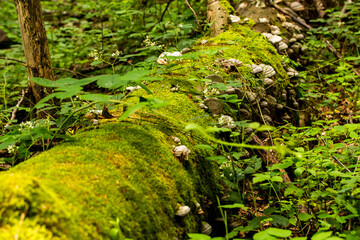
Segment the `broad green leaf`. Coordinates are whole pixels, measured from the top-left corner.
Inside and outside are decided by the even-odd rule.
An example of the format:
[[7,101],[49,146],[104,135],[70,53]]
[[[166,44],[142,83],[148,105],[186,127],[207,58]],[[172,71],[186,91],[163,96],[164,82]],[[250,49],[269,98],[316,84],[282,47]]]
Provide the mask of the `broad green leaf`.
[[82,91],[78,91],[78,89],[74,89],[73,91],[57,92],[55,93],[55,97],[60,99],[64,99],[69,98],[76,95]]
[[291,240],[306,240],[309,238],[305,237],[294,237],[296,238],[291,238]]
[[104,103],[108,102],[111,98],[111,96],[110,95],[100,94],[85,94],[87,95],[82,95],[79,97],[83,100],[98,102],[102,102]]
[[287,226],[289,222],[288,218],[285,217],[280,215],[274,214],[270,216],[272,219],[271,223],[275,225],[273,226],[280,227],[285,227]]
[[283,178],[280,176],[273,176],[275,177],[271,177],[270,180],[273,182],[283,182]]
[[6,148],[11,145],[13,145],[18,141],[12,136],[5,136],[0,139],[1,141],[0,146],[0,150],[2,150]]
[[307,213],[301,213],[299,214],[298,215],[298,219],[301,221],[307,221],[312,218],[312,215],[311,215]]
[[291,230],[287,230],[276,228],[268,228],[267,230],[268,234],[276,237],[287,238],[285,237],[290,237],[292,233]]
[[270,167],[268,167],[269,170],[284,169],[285,169],[291,166],[292,164],[293,166],[293,161],[291,160],[284,160],[282,163],[278,163],[273,165]]
[[139,69],[136,68],[131,71],[121,76],[120,77],[119,79],[121,80],[134,82],[142,80],[143,78],[152,72],[151,70]]
[[251,122],[253,123],[249,123],[248,126],[249,128],[256,129],[260,127],[260,123],[256,122]]
[[326,232],[322,232],[316,233],[316,234],[312,236],[311,240],[327,240],[332,234],[332,232],[330,231]]
[[275,240],[279,239],[268,234],[268,233],[266,230],[255,234],[254,233],[253,240]]
[[55,81],[50,81],[52,80],[37,77],[33,77],[32,79],[31,77],[31,81],[32,81],[39,85],[46,87],[56,87]]
[[[118,87],[125,85],[129,83],[130,82],[119,81],[119,79],[120,75],[116,74],[117,75],[101,75],[93,77],[97,80],[97,85],[100,87],[110,89],[114,89],[116,84],[120,86]],[[119,84],[122,83],[121,85]]]
[[358,139],[359,137],[359,135],[355,132],[351,132],[350,135],[351,138]]
[[253,183],[255,184],[259,182],[264,182],[262,181],[270,180],[271,176],[270,178],[270,175],[260,174],[254,174],[255,176],[253,179]]
[[188,238],[189,236],[191,240],[211,240],[211,237],[204,234],[194,233],[188,233]]

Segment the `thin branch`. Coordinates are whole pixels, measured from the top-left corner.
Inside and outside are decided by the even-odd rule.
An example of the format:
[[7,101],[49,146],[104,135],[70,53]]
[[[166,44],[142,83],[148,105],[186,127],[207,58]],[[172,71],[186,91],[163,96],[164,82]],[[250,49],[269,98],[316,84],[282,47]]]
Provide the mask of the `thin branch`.
[[169,1],[166,6],[163,12],[159,21],[160,22],[162,22],[165,14],[169,7],[169,6],[173,0],[169,0]]
[[200,23],[198,19],[198,17],[196,13],[192,7],[191,6],[189,2],[187,1],[189,0],[185,0],[186,2],[186,3],[192,12],[193,12],[196,19],[197,24],[200,30],[201,33],[202,31],[202,29]]
[[8,123],[3,127],[6,128],[9,126],[10,126],[12,119],[13,121],[16,117],[16,114],[19,108],[25,97],[25,95],[28,91],[28,87],[26,90],[22,90],[22,94],[20,99],[16,105],[11,115],[11,117],[9,123]]
[[[7,57],[0,57],[0,59],[5,59],[7,61],[13,61],[21,63],[24,66],[28,68],[30,68],[30,66],[27,66],[25,61],[20,60],[18,59]],[[86,77],[87,77],[86,75],[79,72],[67,69],[61,68],[52,68],[55,70],[63,71],[72,73],[76,75],[80,75]]]
[[349,172],[351,173],[351,171],[339,160],[334,156],[332,156],[337,162]]

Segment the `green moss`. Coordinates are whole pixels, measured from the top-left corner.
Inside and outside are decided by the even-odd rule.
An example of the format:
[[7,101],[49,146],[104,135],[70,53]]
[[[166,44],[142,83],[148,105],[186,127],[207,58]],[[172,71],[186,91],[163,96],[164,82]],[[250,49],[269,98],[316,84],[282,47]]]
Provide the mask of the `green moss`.
[[220,5],[229,13],[231,13],[235,11],[234,9],[231,5],[228,0],[220,0]]
[[[75,141],[57,147],[25,162],[9,172],[2,174],[0,178],[2,182],[0,199],[2,203],[1,209],[2,213],[0,237],[15,234],[16,229],[11,226],[19,224],[19,216],[25,211],[24,231],[20,231],[22,237],[28,232],[30,226],[41,227],[44,231],[39,232],[40,236],[52,236],[67,239],[90,239],[107,238],[111,228],[110,221],[119,218],[123,235],[135,239],[162,239],[169,239],[181,235],[183,231],[195,231],[197,224],[200,220],[195,211],[194,202],[200,201],[196,188],[197,182],[202,179],[192,177],[197,174],[195,165],[201,164],[195,155],[188,162],[182,163],[173,157],[171,150],[171,140],[168,135],[158,129],[164,127],[145,126],[139,125],[140,121],[128,123],[109,124],[98,130],[83,133],[77,136]],[[176,221],[175,212],[178,203],[193,206],[193,211],[186,219],[185,227]]]

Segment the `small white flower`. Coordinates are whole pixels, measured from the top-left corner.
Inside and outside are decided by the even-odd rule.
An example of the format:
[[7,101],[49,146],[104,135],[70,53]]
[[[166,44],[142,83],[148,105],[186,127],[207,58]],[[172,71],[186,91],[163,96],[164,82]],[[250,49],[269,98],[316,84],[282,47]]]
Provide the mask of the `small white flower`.
[[218,120],[219,124],[222,125],[232,125],[234,122],[232,118],[233,117],[231,117],[227,115],[221,115],[221,116]]
[[8,153],[11,154],[15,153],[19,148],[18,146],[14,145],[9,145],[7,148]]

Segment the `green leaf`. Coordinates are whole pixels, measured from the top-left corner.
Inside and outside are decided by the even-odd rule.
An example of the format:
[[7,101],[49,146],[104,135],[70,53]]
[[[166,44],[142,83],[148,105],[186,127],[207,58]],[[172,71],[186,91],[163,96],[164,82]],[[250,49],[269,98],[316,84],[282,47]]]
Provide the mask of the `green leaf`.
[[253,179],[253,183],[255,184],[259,182],[264,182],[262,181],[270,180],[271,176],[270,178],[270,175],[260,174],[254,174],[255,176]]
[[316,233],[316,234],[312,236],[311,240],[325,240],[329,238],[332,234],[332,232],[330,231],[326,232],[322,232]]
[[276,228],[268,228],[267,230],[268,234],[272,236],[279,237],[283,238],[290,237],[292,233],[291,230],[287,230]]
[[273,182],[283,182],[283,178],[280,176],[273,176],[275,177],[271,177],[270,180]]
[[358,139],[359,137],[359,135],[355,132],[351,132],[350,135],[351,138]]
[[145,90],[148,94],[152,94],[152,93],[149,88],[147,88],[144,84],[138,83],[139,86]]
[[151,70],[139,69],[133,69],[132,71],[128,72],[125,74],[121,76],[120,75],[120,80],[129,81],[134,82],[142,80],[144,77],[152,72]]
[[239,208],[245,210],[246,210],[249,208],[244,205],[239,203],[234,203],[236,204],[228,205],[221,205],[218,207],[222,208],[231,209],[235,208]]
[[148,103],[146,102],[141,102],[127,109],[119,118],[120,122],[121,121],[125,119],[143,107],[148,105]]
[[33,77],[32,79],[31,77],[31,81],[32,81],[39,85],[46,87],[56,87],[55,81],[50,81],[52,80],[37,77]]
[[287,226],[289,222],[288,218],[285,217],[280,215],[279,215],[274,214],[270,216],[271,219],[272,217],[272,219],[271,223],[275,225],[273,226],[280,227],[285,227]]
[[225,162],[229,161],[224,156],[220,155],[221,156],[211,156],[204,158],[207,160],[213,161],[217,161],[218,164],[220,164],[224,162]]
[[301,221],[307,221],[312,218],[312,215],[311,215],[307,213],[301,213],[299,214],[298,215],[298,219]]
[[262,125],[255,130],[260,131],[272,131],[276,129],[275,127],[268,125]]
[[11,145],[13,145],[17,142],[16,138],[15,138],[12,136],[8,136],[4,135],[6,136],[0,138],[1,141],[0,146],[0,150],[2,150],[6,148]]
[[255,234],[254,233],[253,240],[275,240],[279,239],[268,234],[268,233],[266,230]]
[[198,144],[194,146],[197,148],[198,148],[206,150],[214,150],[214,148],[209,145],[203,144]]
[[211,240],[211,237],[204,234],[194,233],[188,233],[188,238],[189,236],[191,240]]
[[95,61],[91,63],[90,66],[92,66],[102,63],[102,61]]
[[85,94],[87,95],[82,95],[79,97],[83,100],[98,102],[102,102],[104,103],[108,102],[111,98],[111,96],[110,95],[100,94]]
[[[129,83],[128,81],[126,82],[122,81],[121,83],[119,80],[120,75],[116,74],[117,75],[101,75],[93,77],[97,80],[97,85],[100,87],[110,89],[114,89],[115,87],[113,86],[118,85],[120,86],[118,87],[125,85]],[[121,85],[119,84],[122,83]]]

